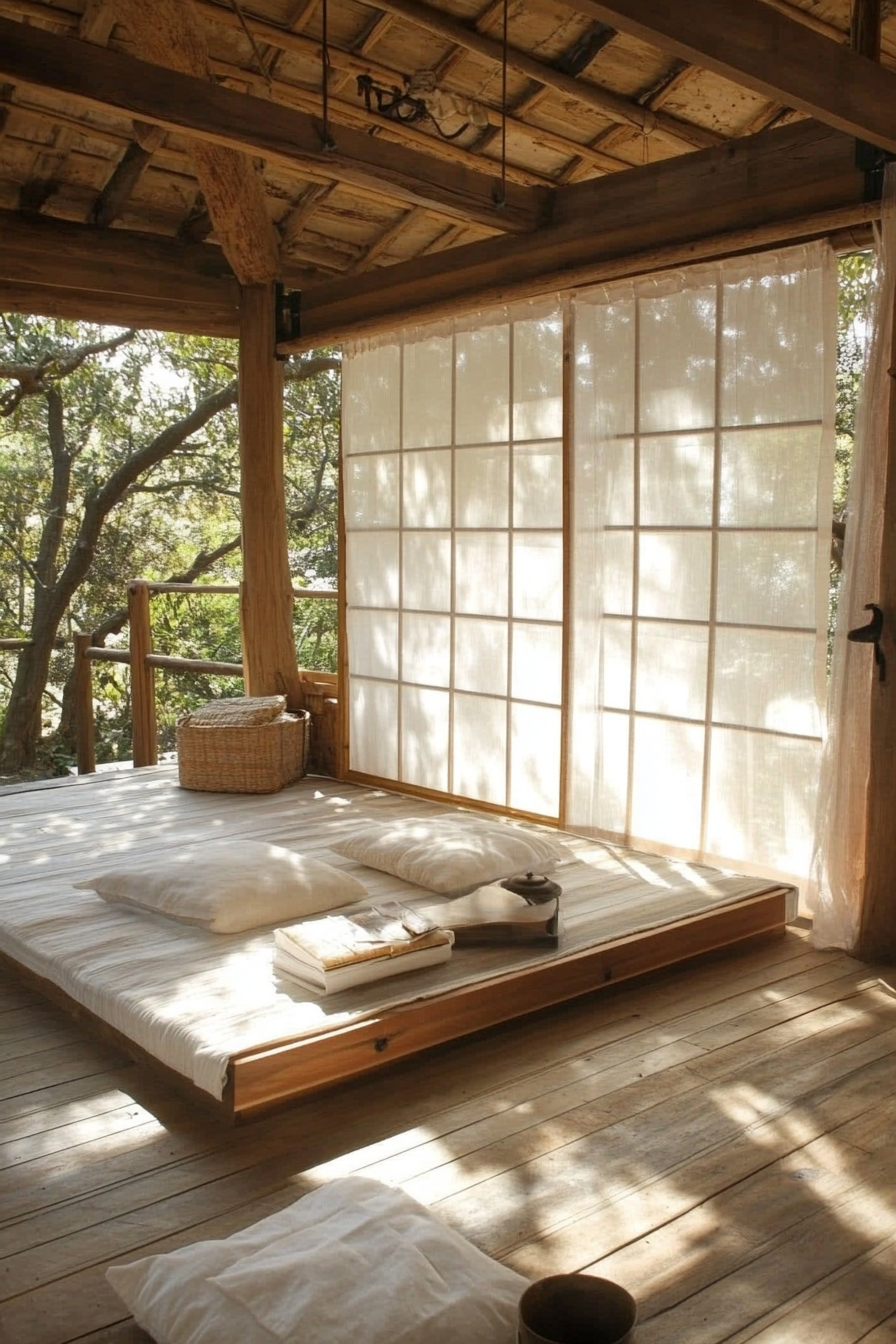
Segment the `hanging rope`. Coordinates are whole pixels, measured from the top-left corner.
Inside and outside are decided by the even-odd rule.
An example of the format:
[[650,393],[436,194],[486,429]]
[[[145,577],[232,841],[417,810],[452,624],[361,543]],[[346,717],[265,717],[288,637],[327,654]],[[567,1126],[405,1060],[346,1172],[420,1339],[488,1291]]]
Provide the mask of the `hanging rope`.
[[501,131],[501,170],[500,187],[494,203],[499,210],[506,206],[506,181],[507,101],[508,49],[508,18],[509,0],[503,0],[502,41],[502,108]]
[[336,143],[330,132],[329,117],[329,103],[328,76],[330,65],[328,46],[328,0],[322,0],[322,32],[321,51],[322,73],[322,116],[323,124],[322,145],[325,150],[332,150],[336,148]]

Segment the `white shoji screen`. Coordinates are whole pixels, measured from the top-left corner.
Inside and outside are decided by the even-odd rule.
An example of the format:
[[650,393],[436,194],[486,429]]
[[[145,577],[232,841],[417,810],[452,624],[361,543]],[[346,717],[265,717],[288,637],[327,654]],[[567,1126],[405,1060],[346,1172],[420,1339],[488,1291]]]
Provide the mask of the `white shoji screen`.
[[820,244],[600,288],[576,299],[574,309],[576,377],[573,551],[572,692],[567,825],[645,847],[729,863],[743,870],[805,878],[809,868],[823,720],[833,457],[835,276],[830,250]]
[[563,586],[562,481],[563,318],[559,306],[522,305],[461,322],[408,330],[382,341],[347,348],[343,368],[343,429],[350,768],[359,773],[552,818],[559,816]]

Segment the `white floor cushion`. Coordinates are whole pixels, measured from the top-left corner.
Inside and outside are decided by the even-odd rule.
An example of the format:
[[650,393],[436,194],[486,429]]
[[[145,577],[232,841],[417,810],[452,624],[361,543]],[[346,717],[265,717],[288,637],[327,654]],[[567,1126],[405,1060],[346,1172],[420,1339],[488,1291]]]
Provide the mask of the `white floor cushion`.
[[529,1282],[484,1254],[428,1210],[402,1192],[362,1177],[347,1177],[311,1193],[284,1210],[224,1240],[200,1242],[170,1253],[107,1269],[108,1280],[140,1324],[160,1344],[352,1344],[456,1344],[467,1340],[482,1344],[514,1344],[519,1297]]

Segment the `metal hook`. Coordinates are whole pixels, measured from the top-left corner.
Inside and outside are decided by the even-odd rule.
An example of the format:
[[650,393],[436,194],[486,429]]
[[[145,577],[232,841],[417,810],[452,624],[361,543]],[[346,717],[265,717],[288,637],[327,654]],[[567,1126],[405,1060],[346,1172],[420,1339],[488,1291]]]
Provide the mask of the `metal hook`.
[[865,604],[864,610],[873,612],[871,620],[865,625],[849,631],[847,637],[851,642],[870,643],[874,645],[874,659],[878,669],[878,679],[882,684],[886,679],[886,661],[881,642],[883,629],[883,612],[880,607],[873,603]]

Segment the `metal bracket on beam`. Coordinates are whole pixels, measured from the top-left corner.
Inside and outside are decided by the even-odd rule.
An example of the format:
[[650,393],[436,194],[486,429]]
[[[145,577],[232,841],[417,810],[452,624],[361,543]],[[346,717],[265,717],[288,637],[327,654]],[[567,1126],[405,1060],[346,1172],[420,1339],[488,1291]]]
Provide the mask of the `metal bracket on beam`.
[[869,142],[861,140],[855,140],[855,158],[856,166],[865,176],[865,201],[876,201],[882,198],[884,169],[887,163],[896,159],[896,155]]
[[[301,292],[297,290],[288,290],[278,281],[275,288],[275,341],[278,345],[282,342],[298,338],[301,334]],[[277,356],[282,359],[288,359],[290,356]]]

